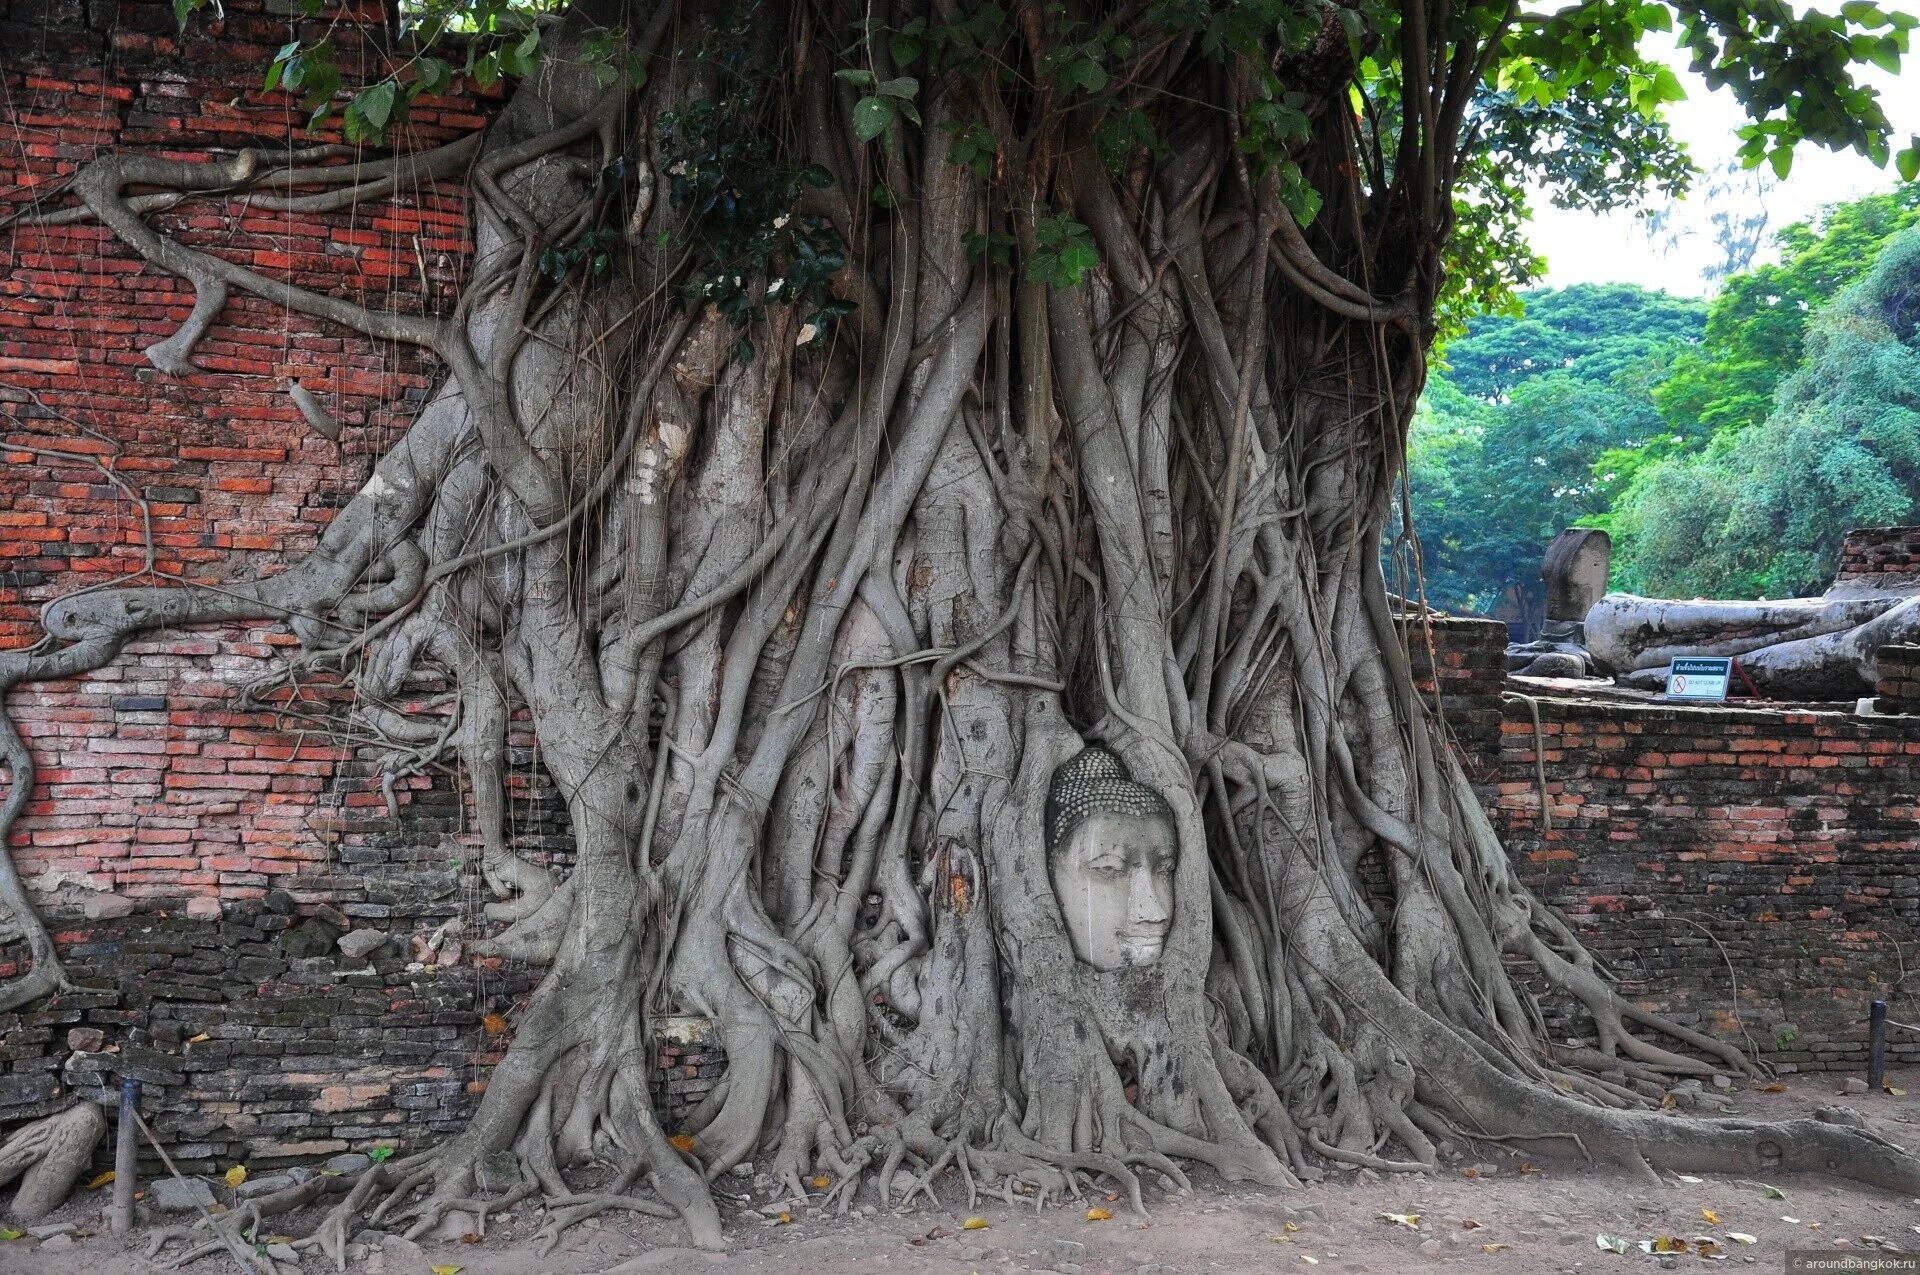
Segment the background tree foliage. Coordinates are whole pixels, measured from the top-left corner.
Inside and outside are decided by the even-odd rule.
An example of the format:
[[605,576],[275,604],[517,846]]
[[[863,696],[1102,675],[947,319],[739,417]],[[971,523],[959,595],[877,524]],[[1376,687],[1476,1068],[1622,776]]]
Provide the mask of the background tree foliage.
[[1878,253],[1870,274],[1806,318],[1801,354],[1779,389],[1774,410],[1756,425],[1718,430],[1704,452],[1664,460],[1643,471],[1612,518],[1624,552],[1620,580],[1636,592],[1675,596],[1782,597],[1818,593],[1828,584],[1843,537],[1852,528],[1909,524],[1920,509],[1920,229],[1895,234]]
[[1409,464],[1414,526],[1422,543],[1428,601],[1442,606],[1488,613],[1508,598],[1528,615],[1543,597],[1537,573],[1543,547],[1560,529],[1607,510],[1607,485],[1594,473],[1594,460],[1612,450],[1645,447],[1665,429],[1647,388],[1666,372],[1675,352],[1699,341],[1707,318],[1705,303],[1624,285],[1583,285],[1525,294],[1522,318],[1483,317],[1446,348],[1446,364],[1432,373],[1411,433]]
[[[1538,567],[1547,540],[1574,524],[1606,526],[1616,538],[1615,587],[1660,596],[1780,596],[1823,589],[1846,530],[1913,518],[1915,489],[1890,433],[1912,423],[1892,409],[1901,401],[1884,369],[1900,341],[1840,313],[1865,301],[1835,299],[1877,267],[1893,270],[1891,245],[1920,218],[1920,185],[1904,183],[1889,192],[1841,204],[1775,235],[1780,260],[1735,273],[1710,303],[1626,286],[1582,286],[1524,293],[1521,315],[1486,315],[1471,322],[1432,374],[1413,427],[1409,483],[1431,602],[1486,613],[1507,600],[1525,618],[1540,601]],[[1898,279],[1876,273],[1881,287],[1899,291]],[[1824,371],[1795,378],[1817,358]]]

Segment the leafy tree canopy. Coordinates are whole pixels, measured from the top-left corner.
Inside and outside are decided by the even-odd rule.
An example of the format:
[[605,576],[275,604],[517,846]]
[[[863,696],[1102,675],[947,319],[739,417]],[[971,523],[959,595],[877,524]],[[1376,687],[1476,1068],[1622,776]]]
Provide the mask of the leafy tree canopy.
[[1782,260],[1732,276],[1712,304],[1700,348],[1681,357],[1656,394],[1662,415],[1674,429],[1703,443],[1716,431],[1738,431],[1762,421],[1773,406],[1776,389],[1801,361],[1804,331],[1813,312],[1866,272],[1887,240],[1920,218],[1920,184],[1908,182],[1888,193],[1833,206],[1818,218],[1788,226],[1776,236]]
[[1705,324],[1705,303],[1626,285],[1583,285],[1524,293],[1522,317],[1483,316],[1446,348],[1446,366],[1432,373],[1411,433],[1409,481],[1430,601],[1448,608],[1491,611],[1511,588],[1524,604],[1540,599],[1539,564],[1544,545],[1558,530],[1606,511],[1611,488],[1594,471],[1594,459],[1612,450],[1631,451],[1646,446],[1663,431],[1647,387],[1665,373],[1674,351],[1698,340]]
[[1614,522],[1623,542],[1626,583],[1638,591],[1675,596],[1780,597],[1817,593],[1827,585],[1841,541],[1853,527],[1899,525],[1920,517],[1920,229],[1908,229],[1880,251],[1870,273],[1806,323],[1804,363],[1781,385],[1777,407],[1762,423],[1743,431],[1722,433],[1703,454],[1666,460],[1645,472]]
[[1706,324],[1706,303],[1624,284],[1590,284],[1523,294],[1523,317],[1487,316],[1470,323],[1466,335],[1446,345],[1445,376],[1460,392],[1491,401],[1503,400],[1523,381],[1564,369],[1583,381],[1606,383],[1634,363],[1678,341],[1697,342]]
[[[1735,274],[1711,304],[1625,286],[1588,285],[1523,293],[1521,316],[1483,315],[1445,347],[1445,364],[1433,372],[1412,431],[1410,481],[1429,598],[1442,606],[1486,611],[1514,589],[1523,605],[1537,596],[1539,559],[1549,538],[1570,524],[1600,525],[1616,535],[1616,586],[1655,594],[1780,595],[1823,587],[1845,530],[1904,517],[1905,503],[1861,412],[1826,416],[1812,429],[1803,405],[1791,425],[1768,414],[1814,348],[1822,308],[1873,269],[1884,248],[1920,215],[1920,186],[1911,185],[1837,206],[1777,234],[1782,260]],[[1833,480],[1801,483],[1756,472],[1759,456],[1785,476],[1806,473],[1793,448],[1826,448],[1821,467]],[[1868,347],[1821,335],[1828,362]]]
[[[1786,174],[1801,143],[1852,150],[1920,177],[1920,136],[1897,138],[1876,89],[1856,79],[1859,64],[1898,68],[1919,17],[1866,0],[1848,0],[1837,13],[1799,12],[1780,0],[1603,0],[1547,14],[1492,0],[1441,9],[1445,32],[1430,31],[1427,7],[1352,0],[1159,0],[1147,6],[1045,6],[1044,19],[1061,39],[1051,65],[1037,69],[1002,62],[1003,77],[1047,79],[1105,109],[1101,149],[1115,157],[1165,147],[1128,93],[1128,67],[1163,39],[1198,38],[1209,51],[1258,55],[1275,42],[1303,53],[1335,30],[1351,45],[1355,140],[1376,189],[1395,181],[1394,164],[1439,159],[1405,143],[1422,133],[1463,139],[1453,175],[1446,271],[1433,316],[1439,334],[1458,333],[1477,312],[1515,309],[1515,291],[1537,278],[1543,263],[1525,241],[1530,188],[1562,207],[1608,207],[1685,191],[1696,170],[1661,114],[1685,93],[1672,69],[1640,52],[1645,38],[1671,32],[1710,86],[1731,93],[1751,116],[1740,132],[1742,161]],[[333,0],[301,0],[314,28],[286,44],[262,71],[266,88],[294,94],[317,124],[339,110],[348,141],[378,145],[418,94],[441,91],[460,72],[485,85],[532,73],[546,32],[566,0],[418,0],[398,6],[397,63],[389,75],[346,92],[331,36],[331,24],[360,21]],[[878,16],[855,24],[849,48],[865,37],[884,38],[894,74],[881,83],[853,57],[843,78],[860,93],[860,131],[871,141],[899,123],[918,125],[919,76],[964,59],[998,60],[1018,15],[988,3],[938,25],[919,18],[895,29]],[[1323,203],[1288,152],[1307,135],[1308,96],[1288,81],[1284,60],[1266,59],[1271,68],[1246,103],[1238,146],[1257,167],[1278,169],[1290,209],[1304,224]],[[606,81],[645,78],[624,28],[610,27],[583,54]],[[1402,55],[1435,42],[1459,44],[1447,78],[1473,90],[1463,95]],[[183,25],[210,0],[174,0]],[[978,156],[981,140],[961,133],[953,148]]]

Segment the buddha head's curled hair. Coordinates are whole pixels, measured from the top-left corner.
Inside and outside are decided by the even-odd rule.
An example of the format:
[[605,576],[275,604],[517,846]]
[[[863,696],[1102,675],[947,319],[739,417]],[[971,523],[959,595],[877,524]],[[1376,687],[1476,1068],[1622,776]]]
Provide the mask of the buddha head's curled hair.
[[1132,780],[1122,759],[1101,745],[1091,745],[1056,770],[1052,779],[1044,811],[1046,846],[1050,861],[1074,830],[1089,815],[1100,812],[1135,818],[1161,818],[1172,824],[1174,812],[1158,791]]

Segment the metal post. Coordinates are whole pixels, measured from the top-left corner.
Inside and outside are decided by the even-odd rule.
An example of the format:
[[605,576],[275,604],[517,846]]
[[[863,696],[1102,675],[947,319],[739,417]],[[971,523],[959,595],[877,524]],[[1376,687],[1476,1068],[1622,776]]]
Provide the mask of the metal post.
[[1876,1093],[1880,1092],[1884,1082],[1887,1027],[1887,1003],[1883,1000],[1876,1000],[1871,1003],[1868,1079],[1869,1091]]
[[142,1083],[134,1078],[123,1078],[121,1090],[117,1132],[114,1188],[110,1226],[113,1234],[126,1234],[132,1229],[134,1221],[134,1200],[137,1182],[137,1129],[133,1114],[137,1111]]

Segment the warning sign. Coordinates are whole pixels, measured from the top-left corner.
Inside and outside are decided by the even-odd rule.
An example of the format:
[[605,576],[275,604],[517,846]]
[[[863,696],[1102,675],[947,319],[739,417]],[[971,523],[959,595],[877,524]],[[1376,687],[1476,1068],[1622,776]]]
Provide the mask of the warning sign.
[[1718,702],[1726,700],[1733,661],[1728,657],[1677,657],[1670,661],[1666,694],[1668,700],[1709,701]]

